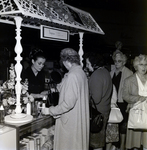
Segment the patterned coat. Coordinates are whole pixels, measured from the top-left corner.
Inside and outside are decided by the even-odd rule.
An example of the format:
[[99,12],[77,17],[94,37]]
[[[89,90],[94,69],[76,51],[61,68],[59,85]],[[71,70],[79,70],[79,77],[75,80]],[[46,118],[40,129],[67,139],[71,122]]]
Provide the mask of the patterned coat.
[[54,116],[59,116],[56,120],[55,128],[54,145],[54,150],[88,150],[89,146],[89,95],[87,78],[81,66],[75,66],[77,67],[73,67],[67,74],[66,73],[62,81],[60,89],[59,103],[58,105],[54,107],[50,107],[50,114]]

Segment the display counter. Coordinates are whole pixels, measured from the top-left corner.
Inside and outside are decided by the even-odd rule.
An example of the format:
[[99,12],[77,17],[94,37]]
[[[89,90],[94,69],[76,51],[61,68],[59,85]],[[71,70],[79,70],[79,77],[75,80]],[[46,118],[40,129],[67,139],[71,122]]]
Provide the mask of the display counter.
[[45,115],[47,116],[42,116],[41,118],[33,119],[31,122],[22,124],[9,124],[7,123],[3,129],[3,131],[1,128],[0,137],[0,150],[11,150],[9,149],[18,150],[41,150],[41,149],[46,142],[48,143],[48,149],[51,150],[52,150],[53,146],[54,128],[55,120],[49,115]]

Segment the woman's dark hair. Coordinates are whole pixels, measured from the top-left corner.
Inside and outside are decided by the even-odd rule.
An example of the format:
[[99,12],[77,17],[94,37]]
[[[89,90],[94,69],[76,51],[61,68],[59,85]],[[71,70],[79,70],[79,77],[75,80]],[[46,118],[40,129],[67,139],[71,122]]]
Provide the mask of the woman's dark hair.
[[32,58],[35,62],[38,58],[42,58],[46,59],[46,57],[44,53],[41,49],[35,48],[30,52],[29,57],[29,59],[32,60]]
[[69,61],[71,63],[75,63],[79,65],[80,65],[80,56],[79,55],[74,49],[70,48],[66,48],[62,50],[60,54],[60,59],[61,57],[60,61],[62,62],[65,61]]
[[97,67],[101,67],[105,65],[104,61],[103,56],[95,52],[90,52],[86,53],[84,57],[85,59],[89,59],[90,62],[93,68],[96,69]]

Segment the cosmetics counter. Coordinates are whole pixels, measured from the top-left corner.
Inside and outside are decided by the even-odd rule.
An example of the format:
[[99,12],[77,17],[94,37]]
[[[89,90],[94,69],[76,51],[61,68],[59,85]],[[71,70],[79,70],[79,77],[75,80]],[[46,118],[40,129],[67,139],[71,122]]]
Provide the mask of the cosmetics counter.
[[0,129],[0,150],[47,150],[52,150],[53,148],[54,131],[54,127],[55,121],[50,115],[46,115],[39,118],[33,119],[31,122],[22,124],[4,124],[4,127]]

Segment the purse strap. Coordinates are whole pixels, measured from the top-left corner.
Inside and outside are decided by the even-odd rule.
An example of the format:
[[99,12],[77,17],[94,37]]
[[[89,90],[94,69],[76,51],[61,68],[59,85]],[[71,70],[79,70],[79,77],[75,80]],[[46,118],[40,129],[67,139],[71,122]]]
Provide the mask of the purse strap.
[[91,100],[96,110],[99,112],[97,109],[96,105],[91,95]]

